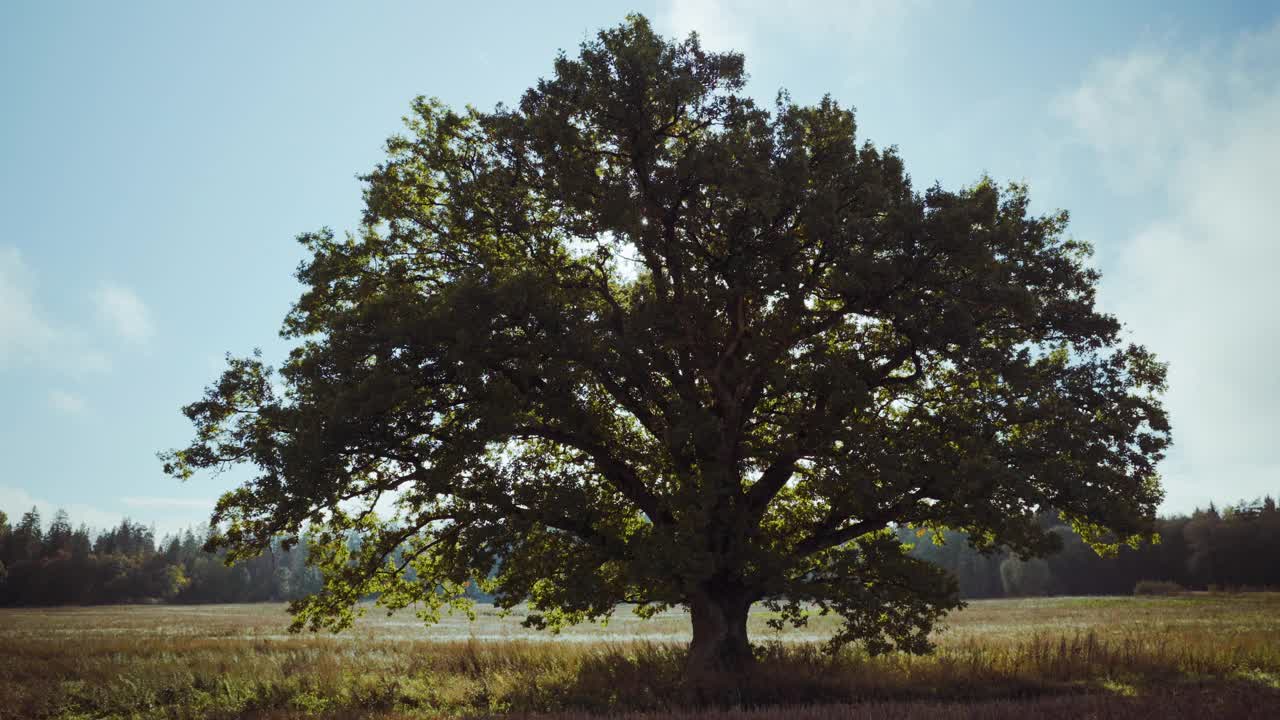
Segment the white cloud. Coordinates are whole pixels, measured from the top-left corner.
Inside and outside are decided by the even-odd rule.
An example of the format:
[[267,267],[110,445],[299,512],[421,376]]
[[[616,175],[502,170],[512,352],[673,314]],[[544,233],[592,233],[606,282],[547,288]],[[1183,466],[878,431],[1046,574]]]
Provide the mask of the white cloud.
[[68,366],[71,371],[76,374],[87,373],[101,373],[109,371],[113,365],[110,358],[104,353],[95,349],[82,349],[67,358]]
[[693,31],[697,31],[705,47],[716,50],[735,50],[750,53],[758,44],[757,40],[762,34],[799,33],[843,36],[848,41],[863,41],[895,31],[915,7],[923,3],[919,0],[905,0],[898,2],[875,0],[847,0],[841,3],[822,0],[795,0],[789,3],[772,0],[667,0],[657,14],[656,23],[662,31],[682,37]]
[[1273,216],[1280,184],[1280,24],[1267,31],[1238,39],[1233,45],[1182,53],[1167,47],[1145,48],[1097,63],[1079,87],[1061,97],[1059,107],[1074,129],[1074,140],[1092,151],[1109,185],[1133,197],[1145,193],[1163,213],[1147,219],[1104,271],[1102,301],[1132,328],[1134,339],[1147,344],[1170,363],[1170,390],[1167,399],[1174,427],[1175,451],[1164,471],[1171,502],[1183,510],[1188,504],[1280,492],[1280,448],[1275,443],[1276,418],[1280,411],[1280,380],[1274,362],[1280,351],[1280,302],[1277,297],[1280,239]]
[[84,398],[74,393],[58,389],[50,391],[49,398],[50,405],[55,409],[61,412],[69,414],[80,414],[86,411],[87,404]]
[[132,496],[121,498],[122,503],[132,508],[155,509],[190,509],[201,510],[211,514],[215,501],[201,498],[192,499],[188,498],[159,497],[149,496]]
[[214,503],[208,500],[150,497],[121,498],[121,505],[139,512],[114,512],[86,503],[58,504],[32,494],[26,489],[10,486],[0,485],[0,510],[7,514],[10,522],[14,522],[33,507],[38,510],[45,527],[59,508],[66,510],[73,525],[85,524],[93,530],[102,531],[116,526],[127,517],[134,521],[155,529],[157,541],[166,536],[177,534],[188,528],[195,528],[208,521]]
[[1113,188],[1132,192],[1142,190],[1166,179],[1169,165],[1175,162],[1184,141],[1212,122],[1211,109],[1204,104],[1205,93],[1213,81],[1205,64],[1193,57],[1177,56],[1164,49],[1136,51],[1124,57],[1105,59],[1095,64],[1088,79],[1073,91],[1059,99],[1059,108],[1074,125],[1079,137],[1096,151],[1102,159],[1102,166]]
[[6,365],[44,354],[59,341],[60,333],[51,326],[37,307],[32,296],[33,277],[16,247],[0,247],[0,365]]
[[55,325],[35,300],[35,275],[26,264],[20,251],[14,247],[0,247],[0,370],[25,366],[45,366],[76,374],[106,371],[111,365],[106,355],[90,345],[81,332]]
[[114,284],[103,284],[94,295],[94,299],[100,319],[109,325],[116,334],[125,339],[136,342],[147,341],[154,333],[150,311],[134,291],[126,287]]
[[81,503],[75,503],[64,505],[57,505],[45,499],[34,496],[23,489],[10,486],[0,486],[0,509],[8,515],[11,523],[33,507],[37,509],[46,526],[58,509],[66,510],[73,524],[78,525],[82,523],[96,530],[103,530],[117,525],[123,520],[123,515],[102,510],[94,506]]
[[696,30],[704,45],[715,50],[733,50],[744,51],[748,49],[750,30],[746,17],[729,9],[725,0],[670,0],[658,17],[658,24],[681,38]]

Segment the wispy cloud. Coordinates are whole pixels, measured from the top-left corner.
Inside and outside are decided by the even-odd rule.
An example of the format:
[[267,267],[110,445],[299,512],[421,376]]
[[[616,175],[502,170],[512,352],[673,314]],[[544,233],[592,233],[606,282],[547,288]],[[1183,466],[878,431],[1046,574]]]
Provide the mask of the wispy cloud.
[[119,336],[129,341],[140,342],[148,340],[154,333],[154,328],[149,310],[136,293],[129,288],[115,284],[104,284],[94,294],[94,299],[100,319],[104,322]]
[[55,324],[36,300],[36,277],[17,248],[0,246],[0,369],[28,366],[44,366],[75,374],[101,372],[110,368],[108,356],[90,344],[83,333]]
[[47,524],[57,510],[62,509],[67,511],[73,523],[83,523],[94,529],[102,530],[118,525],[124,517],[120,514],[105,511],[95,506],[82,503],[75,503],[64,505],[56,505],[43,498],[31,495],[28,491],[21,488],[0,485],[0,510],[8,514],[11,522],[22,514],[34,507],[41,514],[43,522]]
[[668,31],[682,37],[691,32],[698,32],[701,40],[707,47],[718,50],[747,50],[752,40],[749,18],[730,8],[725,0],[669,0],[658,17],[658,22]]
[[1170,363],[1169,405],[1175,433],[1175,454],[1165,473],[1170,491],[1205,499],[1217,495],[1214,480],[1230,482],[1235,495],[1274,493],[1280,473],[1280,448],[1274,444],[1275,418],[1280,408],[1280,378],[1273,366],[1280,349],[1280,314],[1276,313],[1275,269],[1280,266],[1280,236],[1275,229],[1274,209],[1280,185],[1280,37],[1280,23],[1262,33],[1242,37],[1229,45],[1181,51],[1171,45],[1143,47],[1096,63],[1080,85],[1060,97],[1058,107],[1073,129],[1074,141],[1094,158],[1114,190],[1135,197],[1143,195],[1163,213],[1149,219],[1126,243],[1104,278],[1102,301],[1130,325],[1137,340],[1147,343]]
[[12,363],[45,352],[57,341],[59,334],[42,315],[34,301],[31,290],[33,279],[17,248],[0,247],[0,363]]
[[87,409],[87,404],[83,397],[74,393],[59,389],[53,389],[49,395],[49,400],[50,404],[54,409],[67,414],[79,414],[84,413]]
[[116,526],[126,517],[155,529],[159,538],[181,532],[207,522],[214,503],[210,500],[181,498],[149,497],[131,497],[121,499],[120,503],[132,512],[118,512],[105,509],[98,505],[81,502],[58,504],[18,487],[0,485],[0,510],[7,514],[11,522],[33,507],[37,509],[46,525],[58,509],[65,509],[74,525],[84,524],[95,530],[100,531]]
[[656,16],[656,23],[663,31],[681,36],[696,30],[705,46],[712,49],[750,52],[761,48],[760,37],[785,33],[821,34],[826,37],[841,36],[846,40],[863,41],[891,33],[901,27],[904,21],[925,0],[904,0],[900,2],[882,2],[878,0],[799,0],[787,3],[765,0],[666,0]]
[[121,502],[130,508],[157,509],[193,509],[211,511],[215,503],[214,500],[199,498],[187,498],[140,496],[121,497]]

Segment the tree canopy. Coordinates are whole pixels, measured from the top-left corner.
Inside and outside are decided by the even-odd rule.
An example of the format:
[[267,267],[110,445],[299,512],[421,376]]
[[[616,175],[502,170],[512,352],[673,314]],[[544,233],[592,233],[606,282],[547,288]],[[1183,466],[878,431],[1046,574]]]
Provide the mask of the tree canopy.
[[761,601],[798,624],[809,606],[840,614],[846,623],[833,643],[861,642],[870,650],[926,651],[932,622],[958,604],[955,582],[935,566],[910,556],[894,529],[959,530],[979,548],[1006,547],[1027,558],[1052,550],[1058,537],[1036,523],[1037,513],[1053,508],[1099,547],[1149,536],[1161,493],[1155,467],[1170,439],[1162,405],[1165,368],[1143,347],[1122,342],[1120,322],[1094,307],[1099,273],[1088,264],[1089,245],[1066,236],[1067,213],[1031,214],[1026,187],[983,180],[960,190],[914,188],[896,151],[857,141],[854,113],[829,98],[805,107],[781,93],[771,109],[744,96],[744,57],[703,50],[696,36],[668,42],[637,15],[587,41],[511,107],[455,111],[434,100],[415,100],[405,134],[388,140],[386,160],[366,176],[365,213],[358,231],[339,237],[327,229],[300,236],[311,257],[297,272],[306,289],[283,324],[297,346],[277,373],[256,356],[235,359],[202,399],[184,408],[197,430],[191,446],[166,454],[167,470],[180,477],[238,462],[257,466],[258,475],[217,503],[213,544],[243,558],[306,530],[325,580],[322,591],[294,604],[297,626],[341,628],[369,592],[391,609],[418,602],[428,620],[480,577],[504,607],[527,601],[532,625],[550,627],[606,616],[623,602],[643,612],[683,604],[693,613],[692,666],[734,666],[749,659],[745,613]]

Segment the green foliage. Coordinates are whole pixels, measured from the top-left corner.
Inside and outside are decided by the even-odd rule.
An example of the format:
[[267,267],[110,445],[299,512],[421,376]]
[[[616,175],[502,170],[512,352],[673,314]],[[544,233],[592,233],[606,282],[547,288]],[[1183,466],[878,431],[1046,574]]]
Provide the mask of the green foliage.
[[1161,494],[1155,470],[1170,430],[1159,400],[1165,369],[1145,348],[1121,343],[1119,322],[1093,307],[1098,274],[1085,263],[1090,247],[1065,235],[1066,213],[1033,216],[1023,185],[914,189],[896,152],[857,141],[854,114],[830,98],[802,107],[782,93],[771,110],[743,96],[744,57],[659,38],[637,15],[567,55],[513,107],[458,112],[422,98],[366,183],[363,225],[345,238],[323,229],[300,237],[311,256],[297,274],[306,289],[283,324],[296,347],[278,374],[256,357],[232,359],[226,373],[185,411],[197,428],[193,443],[164,457],[176,477],[237,462],[256,465],[259,475],[218,502],[210,546],[242,559],[310,531],[324,589],[294,605],[299,625],[340,628],[351,623],[354,601],[372,592],[389,608],[420,603],[426,617],[462,601],[470,577],[488,578],[499,605],[532,604],[531,624],[549,627],[607,617],[621,601],[649,608],[690,604],[724,642],[745,643],[745,607],[764,600],[798,623],[802,599],[846,619],[836,642],[925,652],[930,624],[958,603],[955,582],[904,551],[888,528],[895,524],[960,530],[983,549],[1003,545],[1027,557],[1055,549],[1060,539],[1036,523],[1037,512],[1053,507],[1097,543],[1148,537]]

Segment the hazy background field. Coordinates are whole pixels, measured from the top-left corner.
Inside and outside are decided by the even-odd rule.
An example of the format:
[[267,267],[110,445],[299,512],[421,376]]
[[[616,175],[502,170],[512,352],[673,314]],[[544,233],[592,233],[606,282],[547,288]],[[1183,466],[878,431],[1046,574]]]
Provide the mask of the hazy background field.
[[[445,614],[439,623],[428,626],[408,609],[390,615],[371,604],[353,629],[340,633],[287,633],[290,617],[283,603],[212,605],[134,605],[0,609],[0,640],[73,638],[86,642],[125,635],[131,639],[226,638],[279,641],[322,641],[335,643],[501,641],[560,644],[607,643],[684,643],[691,639],[688,612],[677,607],[648,620],[639,618],[623,605],[606,624],[581,624],[556,634],[521,627],[524,615],[520,608],[507,615],[490,605],[475,604],[473,621],[462,613]],[[944,648],[974,641],[992,645],[1024,640],[1030,635],[1092,632],[1102,638],[1150,637],[1181,638],[1206,634],[1223,643],[1265,636],[1280,641],[1280,593],[1201,594],[1167,598],[1137,597],[1072,597],[976,600],[944,621],[935,638]],[[751,631],[754,642],[782,641],[791,643],[824,642],[838,623],[834,617],[812,614],[807,628],[774,630],[764,624],[773,615],[759,608],[752,614]]]
[[[681,683],[679,672],[689,625],[685,614],[676,610],[645,622],[623,610],[606,626],[579,626],[556,636],[524,630],[517,615],[502,618],[490,606],[477,606],[475,623],[458,614],[428,628],[407,611],[389,617],[374,610],[347,633],[288,635],[286,609],[280,604],[201,606],[125,606],[0,610],[0,717],[433,717],[441,714],[687,712],[700,707],[750,707],[782,702],[856,704],[871,717],[1081,717],[1085,716],[1166,717],[1202,713],[1223,717],[1271,717],[1280,705],[1280,593],[1252,593],[1151,598],[1067,598],[976,601],[952,616],[936,636],[940,649],[934,656],[865,658],[853,651],[826,658],[815,647],[832,625],[817,617],[807,629],[776,632],[765,628],[766,612],[753,615],[753,638],[765,646],[754,678],[695,693]],[[835,717],[849,709],[835,706],[807,711],[787,711],[788,717]]]

